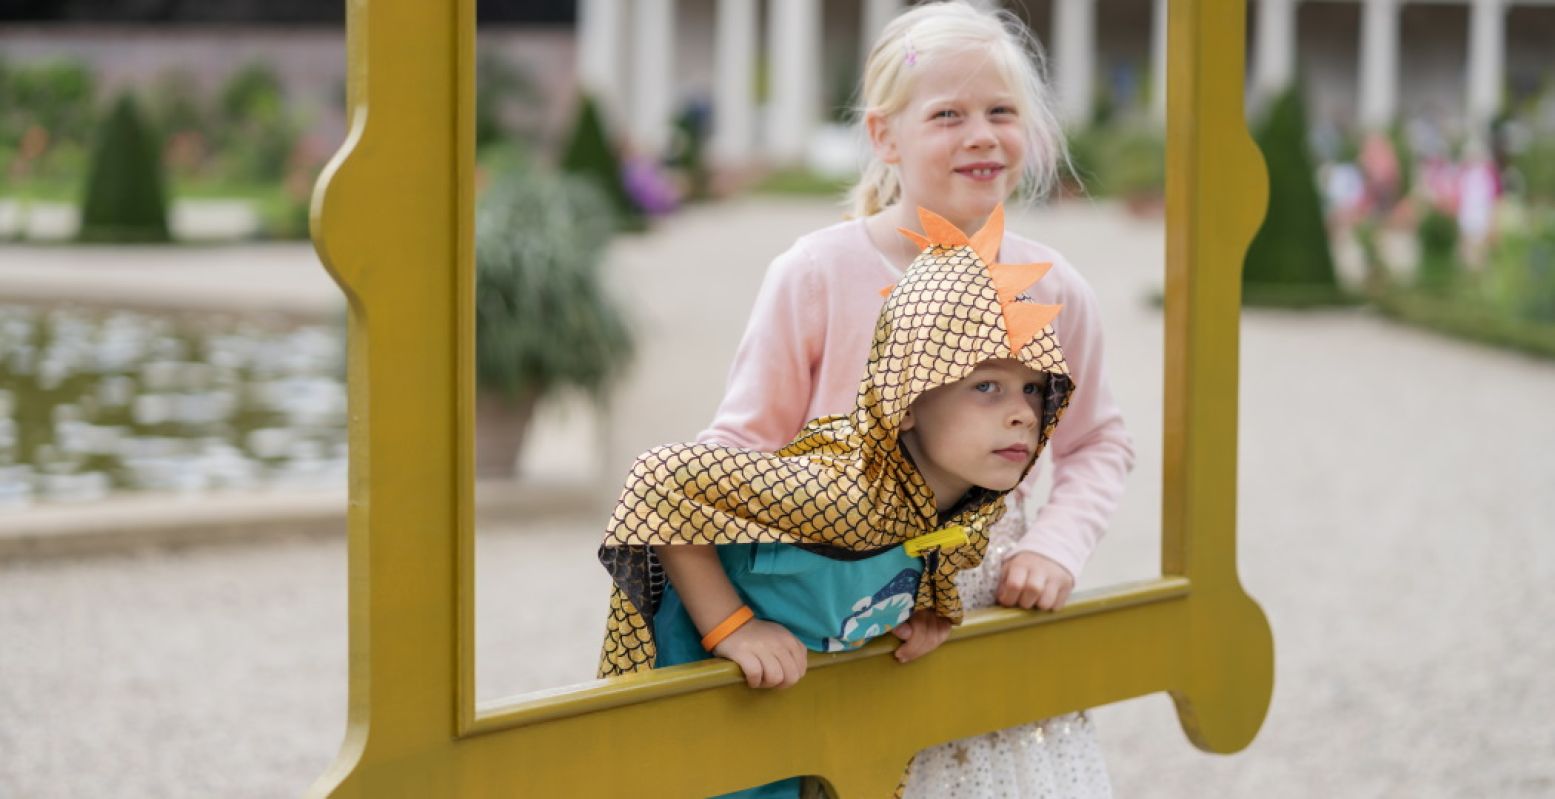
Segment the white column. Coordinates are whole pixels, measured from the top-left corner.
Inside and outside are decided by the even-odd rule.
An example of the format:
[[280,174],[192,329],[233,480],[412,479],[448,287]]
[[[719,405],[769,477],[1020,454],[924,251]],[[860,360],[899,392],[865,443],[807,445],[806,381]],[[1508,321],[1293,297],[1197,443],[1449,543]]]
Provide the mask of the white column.
[[1154,0],[1152,11],[1152,30],[1151,53],[1152,74],[1151,109],[1152,119],[1159,124],[1164,124],[1166,117],[1167,72],[1168,66],[1167,53],[1168,13],[1167,0]]
[[635,144],[647,154],[658,156],[667,145],[672,111],[673,36],[675,17],[675,0],[636,0],[632,3],[634,15],[633,82],[631,128]]
[[819,94],[821,20],[819,0],[769,0],[770,62],[770,101],[767,111],[768,149],[771,156],[780,163],[796,163],[802,160],[819,116],[821,103]]
[[1253,95],[1260,101],[1269,99],[1289,86],[1295,77],[1296,9],[1298,0],[1259,0],[1253,79]]
[[879,34],[890,21],[901,12],[904,0],[864,0],[862,11],[861,27],[860,64],[865,62],[874,43]]
[[618,104],[620,99],[614,92],[620,81],[620,68],[618,54],[621,48],[622,6],[620,0],[580,0],[578,6],[577,67],[580,86],[595,97],[608,116],[615,117],[620,111]]
[[1093,108],[1095,87],[1094,66],[1096,52],[1095,19],[1096,0],[1055,0],[1053,8],[1054,19],[1053,30],[1054,68],[1062,118],[1070,126],[1083,126],[1089,122]]
[[1470,125],[1481,128],[1487,125],[1500,109],[1504,81],[1505,13],[1505,0],[1472,0],[1468,48],[1467,93],[1467,120]]
[[1363,0],[1360,63],[1359,119],[1363,128],[1383,129],[1392,123],[1397,112],[1399,21],[1399,4],[1397,0]]
[[758,16],[757,0],[718,0],[716,11],[714,127],[711,149],[714,160],[725,163],[738,163],[750,158],[753,142],[755,104],[754,91],[754,69],[758,53]]

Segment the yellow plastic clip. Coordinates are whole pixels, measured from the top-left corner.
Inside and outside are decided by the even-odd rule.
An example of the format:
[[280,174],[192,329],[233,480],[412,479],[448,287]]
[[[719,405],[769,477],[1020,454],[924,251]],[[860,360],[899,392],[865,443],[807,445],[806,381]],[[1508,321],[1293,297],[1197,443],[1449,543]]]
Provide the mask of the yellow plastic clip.
[[910,557],[919,557],[928,550],[939,548],[952,548],[966,544],[969,539],[967,529],[963,526],[955,525],[910,539],[903,544],[904,549]]

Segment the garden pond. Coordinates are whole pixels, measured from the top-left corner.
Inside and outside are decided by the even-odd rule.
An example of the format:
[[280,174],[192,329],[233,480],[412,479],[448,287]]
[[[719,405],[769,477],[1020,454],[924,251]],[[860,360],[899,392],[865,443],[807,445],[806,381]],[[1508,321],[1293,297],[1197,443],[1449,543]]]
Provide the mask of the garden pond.
[[345,483],[347,440],[343,326],[278,318],[206,313],[171,315],[132,311],[0,304],[0,511],[44,503],[93,501],[119,491],[166,491],[184,493],[271,487],[325,487]]

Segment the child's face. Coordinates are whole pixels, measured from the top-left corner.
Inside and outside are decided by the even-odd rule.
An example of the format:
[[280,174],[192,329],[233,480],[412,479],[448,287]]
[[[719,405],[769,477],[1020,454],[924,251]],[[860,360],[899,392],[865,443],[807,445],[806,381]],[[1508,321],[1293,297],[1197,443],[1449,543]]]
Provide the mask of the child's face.
[[963,380],[924,393],[914,401],[903,420],[901,439],[935,495],[939,511],[948,510],[974,485],[994,490],[1011,490],[1025,473],[1036,452],[1047,377],[1009,358],[985,361]]
[[984,52],[968,51],[944,56],[920,65],[911,98],[904,108],[881,125],[875,148],[884,162],[898,164],[903,188],[903,203],[907,208],[927,207],[966,230],[974,229],[998,204],[1005,201],[1019,185],[1026,155],[1025,129],[1017,109],[1016,98],[993,60]]

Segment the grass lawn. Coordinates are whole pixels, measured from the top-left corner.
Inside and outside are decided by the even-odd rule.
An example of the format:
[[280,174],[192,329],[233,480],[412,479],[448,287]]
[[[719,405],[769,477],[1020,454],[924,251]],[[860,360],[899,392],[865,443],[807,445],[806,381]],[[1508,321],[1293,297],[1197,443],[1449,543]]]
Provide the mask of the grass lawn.
[[[170,192],[170,202],[193,200],[236,200],[250,203],[261,220],[260,227],[266,238],[306,238],[305,213],[281,184],[259,184],[204,180],[200,181],[175,181]],[[23,182],[13,182],[0,185],[0,201],[10,200],[41,203],[79,204],[82,187],[75,181],[35,179]]]

